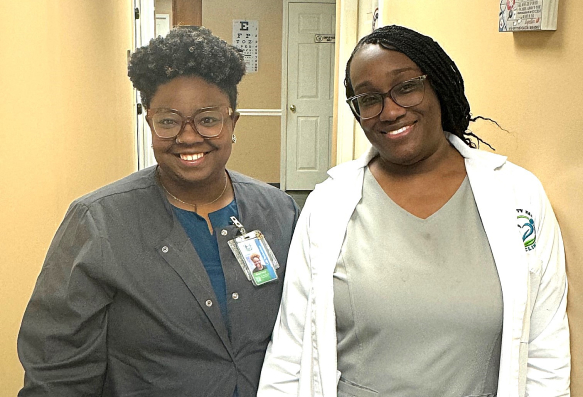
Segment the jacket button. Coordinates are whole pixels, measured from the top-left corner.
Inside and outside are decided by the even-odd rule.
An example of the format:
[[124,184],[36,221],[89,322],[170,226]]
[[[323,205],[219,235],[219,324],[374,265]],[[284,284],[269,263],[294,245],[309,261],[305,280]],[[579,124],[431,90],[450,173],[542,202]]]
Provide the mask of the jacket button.
[[207,307],[211,307],[213,303],[212,302],[211,300],[206,300],[205,304],[206,304]]
[[232,294],[232,298],[235,300],[239,299],[239,294],[235,292]]
[[167,246],[163,246],[162,248],[162,252],[165,253],[167,253],[169,250]]
[[221,234],[222,236],[226,236],[228,233],[228,231],[224,229],[221,231]]

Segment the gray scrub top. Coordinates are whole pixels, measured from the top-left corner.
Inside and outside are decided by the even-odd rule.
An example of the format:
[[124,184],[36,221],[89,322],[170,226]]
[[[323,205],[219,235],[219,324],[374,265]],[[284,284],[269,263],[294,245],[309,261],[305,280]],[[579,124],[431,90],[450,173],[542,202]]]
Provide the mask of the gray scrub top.
[[426,219],[416,217],[397,205],[386,195],[370,171],[366,168],[363,189],[363,196],[351,218],[334,274],[334,302],[337,319],[338,353],[338,369],[343,373],[339,385],[339,396],[380,396],[403,397],[436,396],[495,396],[497,387],[502,326],[502,292],[495,264],[467,176],[457,191],[443,207]]
[[261,230],[280,264],[277,280],[257,288],[248,280],[227,243],[240,233],[235,225],[221,227],[216,236],[226,287],[230,334],[227,329],[213,288],[205,267],[157,181],[155,168],[148,168],[82,197],[72,204],[52,243],[23,319],[18,341],[18,353],[25,371],[24,385],[19,397],[53,396],[64,397],[92,396],[115,397],[233,396],[235,388],[241,397],[255,397],[265,353],[278,311],[291,236],[299,214],[297,206],[290,197],[278,189],[233,171],[228,171],[233,185],[240,222],[249,230]]

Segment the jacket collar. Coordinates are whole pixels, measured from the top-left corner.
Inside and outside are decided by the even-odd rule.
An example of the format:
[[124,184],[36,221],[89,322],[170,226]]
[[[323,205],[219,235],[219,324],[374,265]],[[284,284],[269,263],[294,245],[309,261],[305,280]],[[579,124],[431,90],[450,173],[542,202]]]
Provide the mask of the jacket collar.
[[488,169],[495,169],[500,167],[506,163],[507,157],[469,147],[464,141],[455,135],[448,132],[445,132],[446,137],[458,152],[469,162],[477,162]]
[[370,147],[362,156],[355,160],[340,164],[328,170],[329,177],[333,179],[337,179],[344,176],[348,173],[350,175],[355,172],[357,173],[362,171],[363,168],[367,166],[370,161],[379,153],[374,147]]

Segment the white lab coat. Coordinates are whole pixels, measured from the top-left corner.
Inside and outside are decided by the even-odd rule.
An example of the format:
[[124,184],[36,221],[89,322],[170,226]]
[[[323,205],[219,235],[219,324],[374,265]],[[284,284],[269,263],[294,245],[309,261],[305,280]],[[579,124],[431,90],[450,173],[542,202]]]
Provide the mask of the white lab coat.
[[[503,295],[503,328],[498,393],[498,397],[561,397],[570,395],[570,360],[568,323],[566,313],[567,283],[565,269],[563,244],[558,224],[541,184],[533,174],[507,161],[506,157],[470,148],[456,136],[446,133],[449,140],[465,159],[466,170],[498,271]],[[258,396],[336,396],[338,379],[336,347],[336,327],[333,294],[333,274],[349,220],[361,197],[364,169],[377,152],[372,148],[358,160],[339,165],[328,172],[329,178],[317,187],[307,200],[297,225],[290,249],[281,306],[262,371]],[[535,242],[527,247],[522,237],[529,228],[521,226],[533,219]]]

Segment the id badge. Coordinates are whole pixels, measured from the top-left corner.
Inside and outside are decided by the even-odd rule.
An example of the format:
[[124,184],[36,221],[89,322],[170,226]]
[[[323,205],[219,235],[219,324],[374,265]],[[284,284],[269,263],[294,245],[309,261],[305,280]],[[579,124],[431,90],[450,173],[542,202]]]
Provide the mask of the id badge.
[[270,247],[261,231],[255,230],[227,242],[248,279],[256,286],[264,284],[278,279],[276,271],[279,267],[277,260]]

